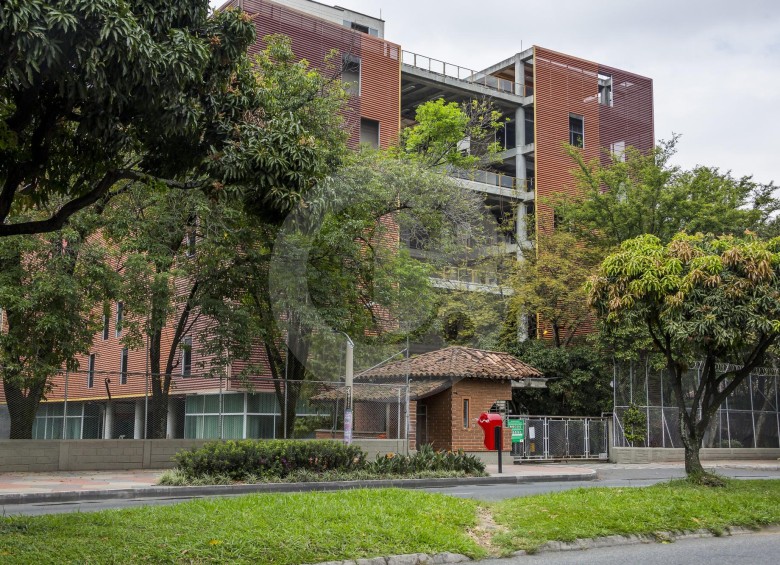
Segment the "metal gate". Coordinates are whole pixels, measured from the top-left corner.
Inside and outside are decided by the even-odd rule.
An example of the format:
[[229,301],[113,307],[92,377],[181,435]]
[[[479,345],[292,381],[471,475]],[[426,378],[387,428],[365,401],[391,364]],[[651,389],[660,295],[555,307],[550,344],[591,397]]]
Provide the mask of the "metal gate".
[[516,459],[523,460],[599,459],[606,459],[608,455],[608,418],[533,416],[507,416],[507,426],[511,427],[511,420],[522,420],[524,432],[521,440],[513,439],[511,453]]

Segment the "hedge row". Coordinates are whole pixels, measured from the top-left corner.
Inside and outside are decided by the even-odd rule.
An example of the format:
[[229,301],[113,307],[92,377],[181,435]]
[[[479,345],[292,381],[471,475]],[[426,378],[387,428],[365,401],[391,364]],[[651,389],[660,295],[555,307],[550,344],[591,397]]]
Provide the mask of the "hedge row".
[[416,454],[407,456],[396,454],[381,455],[373,462],[366,461],[366,455],[360,447],[336,441],[276,440],[231,440],[210,442],[199,448],[179,452],[174,458],[179,470],[188,477],[225,476],[238,481],[251,477],[258,479],[269,478],[283,478],[297,471],[320,473],[330,471],[341,472],[366,471],[379,474],[403,475],[426,471],[459,471],[471,474],[482,474],[486,467],[478,457],[460,452],[436,452],[429,446],[422,446]]
[[178,468],[190,477],[225,475],[239,481],[250,475],[260,478],[284,477],[297,470],[307,470],[315,472],[334,471],[349,471],[363,468],[366,455],[359,447],[348,445],[335,441],[270,440],[266,441],[248,440],[231,440],[222,442],[218,441],[208,443],[200,448],[178,452],[174,458]]

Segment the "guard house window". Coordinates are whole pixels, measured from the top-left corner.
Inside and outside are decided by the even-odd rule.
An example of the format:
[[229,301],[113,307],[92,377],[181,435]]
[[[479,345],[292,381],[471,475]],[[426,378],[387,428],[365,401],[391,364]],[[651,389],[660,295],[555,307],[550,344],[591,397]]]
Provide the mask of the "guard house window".
[[87,384],[87,388],[94,388],[95,359],[95,354],[90,354],[88,361]]
[[464,397],[463,402],[463,428],[469,428],[470,421],[469,420],[469,406],[470,400]]
[[123,302],[117,302],[116,307],[116,320],[115,331],[116,337],[120,337],[122,333],[123,315]]
[[598,76],[598,100],[601,105],[611,106],[613,105],[612,86],[612,77],[608,75],[600,74]]
[[342,82],[344,83],[347,90],[351,95],[360,96],[361,59],[351,55],[344,55],[342,59]]
[[181,357],[181,364],[182,376],[190,376],[192,369],[192,337],[183,337],[181,346],[182,350]]
[[360,144],[366,144],[373,148],[378,148],[379,146],[380,123],[378,121],[366,118],[360,118]]
[[569,120],[570,136],[569,143],[573,146],[583,148],[584,146],[584,118],[581,116],[570,114]]
[[127,384],[128,360],[128,348],[123,348],[121,353],[120,362],[120,384],[123,385]]

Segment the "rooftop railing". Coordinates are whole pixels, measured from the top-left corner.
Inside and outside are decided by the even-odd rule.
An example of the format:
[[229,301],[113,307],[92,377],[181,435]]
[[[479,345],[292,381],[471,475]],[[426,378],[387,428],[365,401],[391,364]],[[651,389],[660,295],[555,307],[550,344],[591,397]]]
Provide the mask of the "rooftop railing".
[[473,84],[480,85],[493,90],[523,96],[529,96],[533,95],[533,88],[478,71],[408,51],[402,51],[402,58],[403,64],[438,75],[451,78]]

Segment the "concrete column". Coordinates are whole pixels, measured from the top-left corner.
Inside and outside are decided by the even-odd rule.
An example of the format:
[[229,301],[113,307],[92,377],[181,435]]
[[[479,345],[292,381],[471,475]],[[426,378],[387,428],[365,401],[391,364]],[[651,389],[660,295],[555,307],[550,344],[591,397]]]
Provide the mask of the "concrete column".
[[177,430],[176,429],[176,404],[173,398],[168,398],[167,423],[167,438],[172,439],[176,437]]
[[524,96],[525,75],[524,70],[524,64],[518,55],[515,56],[514,68],[515,78],[515,83],[516,93]]
[[144,435],[143,431],[144,421],[144,399],[137,399],[135,403],[134,426],[133,439],[143,439]]
[[103,439],[112,439],[113,435],[114,427],[114,406],[112,401],[108,401],[105,408],[104,421],[104,430]]
[[[516,239],[518,243],[517,252],[517,262],[524,261],[524,252],[533,252],[529,245],[529,240],[527,234],[527,213],[526,202],[522,201],[517,204],[517,209],[516,216],[517,220],[516,227]],[[528,330],[528,317],[527,313],[520,313],[517,320],[518,328],[517,335],[518,341],[523,342],[529,339]],[[525,160],[520,154],[517,159]]]

